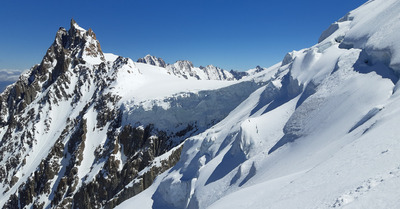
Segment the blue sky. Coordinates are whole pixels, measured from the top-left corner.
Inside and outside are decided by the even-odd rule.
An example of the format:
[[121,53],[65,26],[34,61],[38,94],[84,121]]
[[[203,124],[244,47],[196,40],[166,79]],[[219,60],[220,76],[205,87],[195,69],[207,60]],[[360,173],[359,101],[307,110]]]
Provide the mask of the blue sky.
[[59,27],[69,28],[70,19],[74,18],[81,27],[93,29],[104,51],[131,58],[135,61],[140,57],[150,54],[163,58],[167,63],[172,63],[178,60],[191,60],[195,66],[212,64],[228,70],[232,69],[243,70],[253,68],[257,65],[268,67],[282,60],[287,52],[312,46],[316,43],[322,31],[349,11],[363,4],[367,0],[305,0],[301,1],[261,0],[165,0],[140,1],[132,0],[96,1],[92,0],[70,1],[53,0],[49,1],[35,1],[3,0],[0,5],[0,22],[2,26],[0,33],[0,69],[26,69],[41,61],[47,49],[52,43]]

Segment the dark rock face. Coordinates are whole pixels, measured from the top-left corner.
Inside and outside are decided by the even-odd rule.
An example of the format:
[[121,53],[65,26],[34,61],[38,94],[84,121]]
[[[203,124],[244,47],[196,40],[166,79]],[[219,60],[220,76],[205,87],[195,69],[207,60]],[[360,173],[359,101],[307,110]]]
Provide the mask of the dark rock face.
[[[156,176],[174,165],[179,159],[181,148],[175,149],[168,159],[161,161],[161,166],[151,166],[147,172],[140,174],[139,172],[151,164],[155,157],[164,153],[171,148],[168,144],[168,137],[161,132],[156,136],[151,134],[153,130],[151,125],[147,126],[144,130],[140,128],[134,128],[129,125],[124,127],[122,132],[118,135],[114,135],[115,142],[108,144],[109,148],[107,152],[115,153],[117,148],[122,148],[127,160],[122,169],[119,169],[120,160],[112,156],[107,159],[104,168],[96,176],[95,180],[83,185],[73,197],[73,208],[97,208],[101,207],[112,208],[119,204],[123,201],[139,193],[151,185]],[[114,134],[112,130],[109,134]],[[113,155],[109,153],[105,156]]]
[[256,67],[254,71],[250,73],[245,71],[243,72],[244,71],[239,71],[233,70],[229,71],[233,76],[236,80],[239,80],[243,78],[244,77],[258,73],[263,71],[267,69],[257,66]]
[[[75,195],[73,199],[75,200],[74,208],[96,208],[101,207],[112,208],[119,204],[123,201],[139,193],[151,185],[156,176],[173,166],[179,160],[181,147],[175,148],[167,159],[161,161],[161,166],[150,166],[148,171],[142,174],[139,172],[151,164],[155,157],[167,151],[170,147],[168,144],[168,137],[161,132],[158,136],[151,135],[152,129],[151,125],[147,126],[144,130],[140,128],[134,128],[128,125],[124,127],[122,132],[116,138],[118,142],[117,146],[122,147],[127,159],[122,169],[118,170],[119,160],[110,156],[106,162],[104,169],[96,176],[96,180],[82,186],[80,190]],[[130,148],[125,149],[126,146]]]
[[239,80],[246,76],[250,75],[246,72],[231,70],[230,72],[234,77],[236,80]]
[[259,66],[256,66],[256,70],[255,73],[258,73],[264,71],[265,69]]

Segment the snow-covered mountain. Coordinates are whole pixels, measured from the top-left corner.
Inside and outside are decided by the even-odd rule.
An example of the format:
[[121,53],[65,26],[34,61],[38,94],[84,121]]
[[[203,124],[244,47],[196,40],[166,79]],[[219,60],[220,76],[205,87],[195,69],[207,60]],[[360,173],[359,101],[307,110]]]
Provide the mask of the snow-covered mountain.
[[178,61],[171,65],[168,65],[166,68],[169,73],[186,79],[208,80],[235,80],[234,76],[229,72],[225,70],[219,68],[212,65],[208,65],[205,67],[199,66],[201,67],[194,67],[191,61],[183,60],[182,61]]
[[[241,74],[242,72],[232,71],[227,71],[212,65],[209,65],[205,67],[199,66],[201,67],[195,67],[191,61],[185,60],[181,60],[177,61],[173,64],[166,64],[162,58],[158,58],[147,54],[144,58],[138,58],[137,62],[165,68],[169,74],[174,75],[178,77],[193,80],[228,80],[228,81],[241,79],[242,77],[250,75],[249,73],[243,72],[245,74]],[[243,75],[241,76],[235,76],[237,75]],[[257,66],[261,69],[263,68]]]
[[93,208],[104,207],[111,208],[148,187],[156,176],[175,164],[179,158],[183,140],[188,137],[202,132],[223,119],[255,90],[261,85],[253,80],[234,81],[216,80],[199,80],[193,81],[181,78],[161,67],[135,62],[130,59],[102,52],[99,42],[91,29],[85,30],[72,20],[70,30],[60,28],[53,43],[47,51],[42,62],[21,76],[17,82],[7,88],[0,96],[0,166],[0,207],[5,208]]
[[400,185],[400,132],[397,127],[400,122],[400,97],[398,89],[400,66],[400,3],[396,0],[370,0],[359,8],[350,12],[323,32],[317,44],[309,48],[288,53],[281,62],[267,69],[259,67],[242,73],[226,71],[213,66],[195,68],[190,61],[181,61],[168,65],[159,58],[148,56],[135,62],[130,59],[103,52],[93,31],[81,28],[72,19],[69,31],[61,27],[40,64],[33,67],[0,95],[0,208],[266,208],[400,208],[398,189]]
[[268,69],[267,72],[276,72],[275,76],[254,92],[225,118],[206,131],[187,139],[184,143],[180,161],[173,167],[159,176],[153,185],[143,192],[120,205],[118,208],[127,208],[134,205],[140,208],[320,208],[400,208],[398,193],[400,185],[400,132],[397,127],[400,123],[400,95],[398,90],[400,66],[400,2],[396,0],[371,0],[331,25],[321,36],[319,43],[309,48],[288,53],[282,62]]
[[162,58],[158,58],[154,56],[148,55],[144,56],[146,57],[140,58],[136,61],[139,63],[144,63],[156,66],[165,68],[166,67],[166,63],[165,62]]

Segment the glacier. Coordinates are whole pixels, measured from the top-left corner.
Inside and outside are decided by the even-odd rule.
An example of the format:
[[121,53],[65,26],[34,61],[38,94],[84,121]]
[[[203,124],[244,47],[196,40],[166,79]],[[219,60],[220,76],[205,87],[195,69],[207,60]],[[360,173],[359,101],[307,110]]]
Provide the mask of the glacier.
[[137,205],[141,208],[396,208],[400,207],[396,190],[400,186],[399,139],[398,125],[400,121],[398,114],[399,108],[398,75],[399,26],[400,2],[393,0],[371,0],[347,14],[323,32],[317,44],[309,48],[289,53],[281,63],[267,69],[277,73],[272,80],[254,92],[223,120],[201,134],[188,138],[184,144],[180,161],[169,170],[157,177],[155,183],[145,191],[121,204],[117,209]]

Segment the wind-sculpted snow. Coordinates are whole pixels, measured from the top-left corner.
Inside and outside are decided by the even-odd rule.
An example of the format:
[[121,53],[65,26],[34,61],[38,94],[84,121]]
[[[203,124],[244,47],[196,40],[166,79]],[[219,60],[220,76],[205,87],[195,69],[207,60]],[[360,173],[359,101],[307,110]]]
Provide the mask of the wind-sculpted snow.
[[340,42],[340,48],[355,48],[362,49],[369,57],[368,62],[373,65],[379,63],[381,63],[394,70],[398,75],[400,63],[400,45],[398,41],[398,32],[400,29],[400,25],[396,21],[400,16],[398,10],[400,2],[394,0],[390,0],[383,3],[380,1],[370,1],[363,6],[351,12],[335,24],[339,24],[339,28],[323,41],[324,42],[330,41],[333,38]]
[[372,0],[346,15],[322,34],[318,44],[310,48],[288,53],[282,62],[266,70],[277,72],[231,112],[225,119],[199,134],[188,139],[184,143],[180,161],[170,170],[159,177],[153,185],[141,194],[121,204],[119,208],[125,208],[137,204],[144,208],[340,208],[399,208],[398,198],[395,194],[400,182],[398,172],[400,156],[399,131],[397,127],[400,121],[400,104],[398,86],[398,56],[400,3],[396,1]]
[[[371,119],[384,108],[380,107],[375,107],[373,108],[362,118],[361,119],[361,120],[356,123],[349,131],[350,132],[354,131],[355,129],[361,126]],[[367,128],[366,132],[368,130]]]

